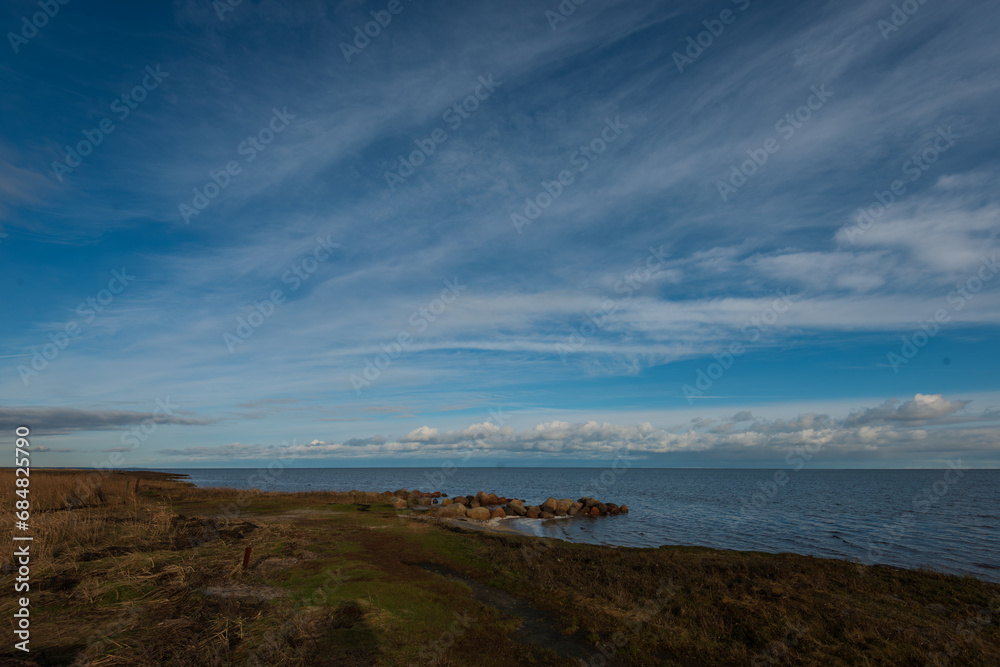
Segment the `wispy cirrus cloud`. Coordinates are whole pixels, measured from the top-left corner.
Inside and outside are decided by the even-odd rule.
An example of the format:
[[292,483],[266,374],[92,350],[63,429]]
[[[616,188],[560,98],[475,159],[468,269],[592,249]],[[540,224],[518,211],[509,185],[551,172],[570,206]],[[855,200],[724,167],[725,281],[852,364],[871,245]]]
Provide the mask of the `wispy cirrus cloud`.
[[[338,47],[370,15],[356,3],[309,2],[243,4],[222,22],[206,3],[187,2],[111,16],[101,6],[78,21],[56,23],[3,71],[10,81],[0,153],[6,322],[0,392],[25,405],[77,410],[97,405],[93,415],[37,413],[57,433],[101,432],[140,420],[114,409],[138,396],[175,394],[196,411],[176,423],[207,444],[334,428],[322,438],[347,453],[378,456],[476,441],[525,448],[609,441],[699,447],[719,452],[777,429],[723,419],[687,435],[573,420],[538,420],[539,432],[489,433],[426,413],[488,393],[492,404],[594,410],[607,400],[632,409],[674,408],[691,364],[707,364],[737,341],[748,351],[704,399],[739,412],[747,400],[899,395],[895,376],[878,365],[898,343],[1000,250],[1000,197],[994,185],[1000,132],[991,114],[1000,104],[996,6],[966,1],[928,5],[890,42],[877,31],[887,6],[880,0],[844,4],[756,3],[682,74],[671,57],[715,10],[702,3],[610,2],[582,7],[554,32],[537,2],[416,4],[351,64]],[[950,319],[905,377],[906,394],[993,389],[998,356],[985,345],[1000,329],[1000,281],[990,280]],[[50,165],[102,117],[147,65],[159,63],[171,75],[61,184]],[[136,283],[73,338],[48,370],[25,386],[15,370],[77,316],[76,305],[98,292],[108,270],[126,264],[137,273]],[[435,298],[443,280],[460,280],[468,290],[424,328],[360,398],[348,379],[411,327],[412,314]],[[778,131],[775,123],[798,109],[819,84],[832,95],[726,203],[716,183]],[[577,160],[610,117],[628,128],[600,152],[520,236],[509,217]],[[889,439],[920,420],[875,405],[852,424],[814,421],[808,427]],[[176,208],[232,159],[244,168],[189,226]],[[384,174],[441,126],[449,137],[392,193]],[[232,354],[222,338],[277,289],[286,298]],[[238,149],[277,107],[296,116],[251,162]],[[503,83],[458,128],[443,117],[487,74]],[[907,188],[862,235],[851,234],[858,212],[902,177]],[[959,138],[914,180],[903,169],[943,127]],[[794,306],[748,341],[744,328],[781,293],[794,295]],[[296,273],[320,236],[342,245],[306,278]],[[650,279],[627,285],[652,246],[671,255]],[[556,345],[599,320],[572,355],[560,356]],[[373,433],[426,425],[428,430],[372,441]],[[823,381],[793,384],[804,371]],[[211,427],[226,416],[226,435]],[[833,373],[851,367],[871,374]]]

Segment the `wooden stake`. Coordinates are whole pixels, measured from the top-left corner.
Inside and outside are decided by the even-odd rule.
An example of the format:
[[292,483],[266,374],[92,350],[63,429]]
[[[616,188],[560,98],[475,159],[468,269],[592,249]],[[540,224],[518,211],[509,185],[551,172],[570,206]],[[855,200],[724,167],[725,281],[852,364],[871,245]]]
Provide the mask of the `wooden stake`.
[[244,570],[248,568],[251,555],[252,547],[248,545],[245,550],[242,566]]
[[137,495],[138,490],[141,478],[136,478],[135,483],[135,485],[133,489],[133,495]]

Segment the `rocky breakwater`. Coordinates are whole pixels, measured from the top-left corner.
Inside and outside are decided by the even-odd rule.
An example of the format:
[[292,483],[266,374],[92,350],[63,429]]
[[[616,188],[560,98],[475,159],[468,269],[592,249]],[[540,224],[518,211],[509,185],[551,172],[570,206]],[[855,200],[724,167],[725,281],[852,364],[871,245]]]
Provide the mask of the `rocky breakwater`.
[[440,492],[425,492],[417,490],[409,491],[405,489],[399,489],[394,492],[385,492],[392,496],[387,500],[392,506],[398,509],[429,507],[433,505],[438,505],[442,499],[447,499],[447,494]]
[[438,505],[433,511],[434,516],[442,518],[461,518],[483,521],[495,518],[515,518],[550,519],[558,517],[590,517],[611,516],[628,513],[628,506],[602,502],[592,497],[584,497],[575,501],[569,498],[558,499],[552,496],[537,505],[530,505],[521,499],[504,497],[482,491],[471,495],[460,495],[450,498],[439,492],[431,493],[401,489],[395,492],[393,506],[400,509]]

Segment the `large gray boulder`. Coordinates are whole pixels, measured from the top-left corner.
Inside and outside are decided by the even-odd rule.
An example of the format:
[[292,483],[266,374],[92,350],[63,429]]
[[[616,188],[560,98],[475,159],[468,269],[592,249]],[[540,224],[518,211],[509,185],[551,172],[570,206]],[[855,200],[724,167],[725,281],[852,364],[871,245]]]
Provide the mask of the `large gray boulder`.
[[510,514],[515,514],[518,516],[525,516],[527,513],[527,511],[523,504],[520,500],[515,499],[510,501],[507,506]]

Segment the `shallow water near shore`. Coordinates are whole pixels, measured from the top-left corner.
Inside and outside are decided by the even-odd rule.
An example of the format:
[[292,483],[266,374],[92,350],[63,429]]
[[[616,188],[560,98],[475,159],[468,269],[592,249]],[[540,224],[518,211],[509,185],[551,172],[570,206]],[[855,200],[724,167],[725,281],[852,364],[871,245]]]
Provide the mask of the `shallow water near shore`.
[[612,517],[541,520],[517,519],[503,522],[525,533],[587,543],[627,546],[693,545],[724,549],[788,552],[913,568],[922,567],[1000,582],[1000,470],[785,470],[778,474],[773,470],[657,469],[624,468],[454,468],[444,473],[441,468],[282,469],[262,474],[255,469],[173,469],[201,487],[259,488],[266,491],[382,491],[402,488],[444,492],[452,495],[487,491],[537,504],[549,496],[577,498],[586,495],[629,506],[630,514]]

